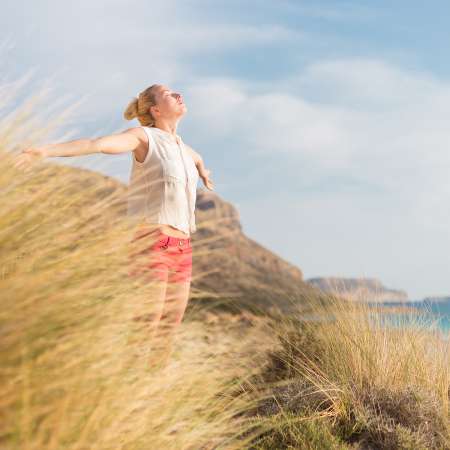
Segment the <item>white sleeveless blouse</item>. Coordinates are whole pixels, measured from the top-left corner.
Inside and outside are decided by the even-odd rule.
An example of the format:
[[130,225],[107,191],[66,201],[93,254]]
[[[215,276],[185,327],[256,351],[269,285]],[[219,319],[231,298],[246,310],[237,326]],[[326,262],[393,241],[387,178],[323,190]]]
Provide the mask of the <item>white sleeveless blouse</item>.
[[173,135],[156,127],[142,126],[149,139],[149,149],[143,162],[137,161],[134,152],[131,152],[132,158],[132,166],[128,191],[127,215],[140,222],[168,224],[188,234],[196,232],[195,214],[196,192],[199,177],[195,162],[179,136],[179,144]]

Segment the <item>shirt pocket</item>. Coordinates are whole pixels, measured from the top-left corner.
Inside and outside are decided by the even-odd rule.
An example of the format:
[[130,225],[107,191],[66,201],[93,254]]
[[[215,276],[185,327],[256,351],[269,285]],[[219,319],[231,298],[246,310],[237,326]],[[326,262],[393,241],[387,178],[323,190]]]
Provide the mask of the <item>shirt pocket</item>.
[[186,179],[185,178],[185,174],[184,169],[181,162],[177,160],[173,159],[161,159],[162,167],[162,173],[164,180],[169,181],[173,181],[181,183],[185,183]]

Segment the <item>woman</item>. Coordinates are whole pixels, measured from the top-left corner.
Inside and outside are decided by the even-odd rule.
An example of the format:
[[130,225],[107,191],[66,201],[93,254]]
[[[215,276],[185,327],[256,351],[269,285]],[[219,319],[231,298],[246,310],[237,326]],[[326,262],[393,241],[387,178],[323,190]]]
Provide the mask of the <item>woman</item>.
[[[136,117],[142,126],[130,128],[120,133],[93,139],[89,138],[25,149],[16,159],[15,167],[28,169],[30,163],[52,156],[77,156],[95,153],[114,154],[132,152],[132,164],[128,200],[128,214],[137,219],[137,228],[132,240],[149,240],[142,251],[132,255],[130,276],[145,273],[158,283],[155,314],[150,318],[153,332],[163,318],[166,326],[173,331],[181,322],[188,302],[192,271],[192,251],[190,234],[196,231],[195,214],[196,185],[200,176],[208,189],[213,190],[213,183],[200,155],[182,141],[176,132],[179,121],[187,111],[182,96],[165,85],[153,84],[131,101],[124,112],[124,116],[128,121]],[[172,349],[170,336],[169,348],[166,357],[170,355]],[[142,262],[134,264],[137,259]]]

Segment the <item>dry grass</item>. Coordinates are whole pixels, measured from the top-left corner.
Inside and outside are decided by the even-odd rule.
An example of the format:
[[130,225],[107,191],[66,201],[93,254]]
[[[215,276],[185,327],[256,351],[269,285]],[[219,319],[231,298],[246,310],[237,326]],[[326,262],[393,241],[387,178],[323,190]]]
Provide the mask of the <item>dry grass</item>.
[[[383,326],[381,310],[369,316],[367,307],[331,298],[328,304],[312,302],[301,307],[321,320],[305,322],[302,312],[295,318],[279,317],[276,321],[250,315],[239,316],[196,310],[194,294],[191,311],[175,335],[175,353],[166,367],[149,366],[153,349],[165,346],[165,335],[149,338],[148,323],[133,319],[152,312],[155,286],[128,276],[128,259],[132,226],[123,216],[123,192],[113,187],[107,178],[84,171],[42,164],[25,174],[12,169],[10,152],[25,146],[24,136],[48,137],[49,124],[59,124],[59,116],[45,122],[27,121],[33,109],[28,102],[0,122],[0,238],[2,307],[0,311],[0,354],[2,362],[0,374],[0,447],[7,449],[200,449],[363,448],[449,448],[449,343],[426,322],[415,327],[393,329]],[[200,253],[207,251],[197,242]]]
[[[174,335],[175,353],[166,366],[148,365],[157,353],[154,349],[165,348],[166,336],[162,333],[150,337],[148,322],[134,320],[152,312],[156,286],[136,277],[129,277],[128,255],[139,250],[139,243],[131,244],[133,226],[123,214],[123,191],[113,189],[107,178],[85,171],[42,163],[25,173],[14,169],[12,161],[13,152],[30,143],[23,140],[23,121],[32,107],[28,104],[21,106],[0,125],[0,234],[2,307],[0,313],[1,338],[0,447],[7,449],[181,449],[242,448],[246,443],[235,438],[246,426],[246,419],[237,415],[251,404],[250,398],[234,398],[229,393],[257,367],[255,355],[247,350],[257,344],[261,350],[273,341],[255,319],[255,327],[230,320],[233,316],[223,316],[219,325],[201,323],[192,315]],[[212,330],[218,327],[225,333],[211,342]]]
[[[260,402],[251,415],[276,417],[278,433],[272,429],[259,443],[259,448],[271,448],[275,439],[282,443],[292,437],[292,431],[286,435],[285,426],[291,422],[290,413],[304,426],[305,420],[314,425],[318,435],[330,433],[340,439],[322,448],[339,448],[343,443],[360,448],[394,449],[405,448],[450,448],[450,418],[449,407],[450,385],[450,346],[448,338],[437,328],[435,320],[426,313],[410,314],[408,322],[411,326],[387,327],[382,307],[371,308],[366,304],[358,304],[331,297],[327,308],[311,305],[317,316],[330,317],[330,321],[306,322],[300,318],[286,321],[277,330],[281,348],[271,353],[265,369],[252,382],[251,386],[258,386],[258,392],[272,393],[272,397]],[[288,420],[280,420],[287,413]]]

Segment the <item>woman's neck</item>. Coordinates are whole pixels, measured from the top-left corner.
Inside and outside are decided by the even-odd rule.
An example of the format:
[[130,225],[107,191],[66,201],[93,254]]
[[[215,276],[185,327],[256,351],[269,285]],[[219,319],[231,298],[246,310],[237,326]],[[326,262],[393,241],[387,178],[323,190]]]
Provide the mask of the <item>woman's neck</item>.
[[175,137],[177,137],[177,122],[173,123],[174,122],[164,122],[160,121],[152,126],[160,129],[174,136]]

